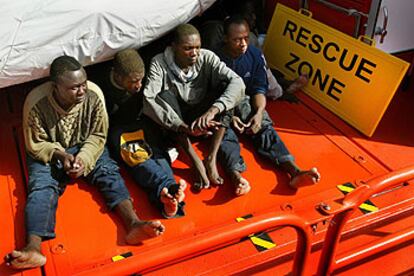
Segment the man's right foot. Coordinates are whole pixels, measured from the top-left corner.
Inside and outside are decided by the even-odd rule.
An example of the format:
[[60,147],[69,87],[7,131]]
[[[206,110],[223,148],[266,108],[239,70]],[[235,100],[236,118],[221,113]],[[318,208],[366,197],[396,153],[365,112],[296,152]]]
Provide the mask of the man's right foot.
[[128,232],[126,236],[126,242],[129,244],[134,245],[139,243],[147,239],[156,237],[161,235],[165,232],[165,228],[163,224],[158,220],[154,220],[156,221],[140,221],[133,224]]
[[185,196],[184,192],[187,186],[187,184],[184,179],[180,179],[178,185],[178,189],[176,193],[174,195],[170,194],[168,188],[164,187],[161,192],[160,197],[160,201],[162,202],[164,209],[164,213],[167,218],[171,218],[175,216],[178,210],[178,206],[180,202],[184,201]]
[[18,251],[20,250],[13,250],[13,251],[4,257],[6,264],[7,265],[11,266],[16,269],[23,269],[39,267],[43,266],[46,262],[46,258],[45,256],[41,254],[41,252],[36,249],[25,248],[25,249]]
[[198,181],[194,182],[193,186],[196,190],[201,191],[199,190],[205,189],[210,187],[210,182],[205,168],[203,163],[202,163],[200,159],[200,163],[202,164],[194,164],[195,166],[197,177]]
[[240,172],[236,171],[232,171],[230,174],[230,178],[235,188],[235,193],[237,196],[241,196],[247,194],[251,189],[249,182],[244,178],[241,176]]
[[289,186],[294,189],[298,189],[300,187],[307,186],[315,184],[320,181],[321,176],[317,169],[317,168],[314,167],[309,170],[301,171],[299,172],[295,175],[293,175],[289,183]]
[[210,159],[206,158],[204,162],[208,177],[211,182],[215,185],[222,185],[224,184],[224,180],[219,174],[217,169],[216,160],[215,158],[210,160]]

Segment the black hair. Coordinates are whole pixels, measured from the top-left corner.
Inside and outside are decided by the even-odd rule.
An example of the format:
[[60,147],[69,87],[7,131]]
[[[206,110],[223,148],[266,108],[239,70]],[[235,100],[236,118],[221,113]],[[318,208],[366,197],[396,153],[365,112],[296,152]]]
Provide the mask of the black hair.
[[247,21],[244,16],[239,15],[235,15],[229,17],[224,20],[223,27],[224,35],[228,35],[229,29],[232,24],[239,25],[243,25],[249,26],[248,22]]
[[65,56],[61,56],[54,59],[50,67],[50,78],[53,82],[57,82],[60,77],[67,71],[76,71],[81,69],[82,65],[74,58],[73,57],[64,55]]
[[115,73],[116,73],[123,76],[127,76],[131,73],[143,73],[145,72],[145,68],[144,63],[141,57],[138,52],[134,49],[124,49],[117,53],[114,58],[113,64]]
[[175,28],[172,34],[172,42],[178,44],[180,43],[182,38],[185,36],[192,35],[196,34],[196,35],[200,36],[200,34],[196,27],[190,24],[181,24]]

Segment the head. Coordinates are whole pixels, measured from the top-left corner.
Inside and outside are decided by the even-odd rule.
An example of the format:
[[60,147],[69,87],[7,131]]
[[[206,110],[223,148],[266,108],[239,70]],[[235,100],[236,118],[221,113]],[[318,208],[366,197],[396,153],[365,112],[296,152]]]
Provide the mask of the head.
[[224,25],[224,37],[225,49],[234,59],[244,54],[247,50],[249,42],[249,27],[247,21],[242,17],[238,16],[234,16],[229,18],[225,20]]
[[82,66],[75,58],[68,56],[61,56],[55,59],[54,59],[50,67],[50,79],[53,83],[55,90],[54,94],[56,99],[63,109],[67,109],[76,104],[83,102],[85,98],[87,91],[87,76],[85,71]]
[[126,49],[119,52],[115,55],[113,63],[113,67],[114,79],[116,83],[131,94],[136,93],[141,89],[142,85],[142,81],[144,77],[145,73],[145,68],[144,63],[141,57],[136,50],[132,49]]
[[230,16],[235,16],[239,15],[245,18],[251,30],[255,29],[256,25],[256,12],[255,1],[253,0],[241,0],[240,2],[239,0],[237,5],[233,5],[235,4],[231,2],[228,3],[232,6],[229,7],[229,12]]
[[201,43],[200,35],[197,29],[193,26],[189,24],[181,24],[174,30],[173,35],[172,47],[174,54],[175,63],[182,69],[188,68],[196,63],[200,53]]

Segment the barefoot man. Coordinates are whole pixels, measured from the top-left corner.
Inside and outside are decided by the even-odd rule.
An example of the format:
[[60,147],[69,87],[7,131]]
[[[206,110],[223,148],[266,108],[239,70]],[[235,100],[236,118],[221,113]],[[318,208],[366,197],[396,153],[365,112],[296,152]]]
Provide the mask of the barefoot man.
[[27,97],[24,105],[23,118],[23,128],[27,158],[27,164],[29,179],[26,209],[26,246],[19,250],[14,250],[5,257],[6,263],[17,269],[34,268],[46,264],[46,258],[41,252],[41,242],[55,237],[55,222],[57,205],[59,196],[64,192],[65,185],[72,179],[84,178],[88,182],[97,187],[103,195],[109,209],[114,210],[122,219],[127,230],[126,239],[127,244],[136,244],[147,238],[153,237],[163,234],[165,229],[160,221],[143,221],[139,219],[135,212],[124,182],[119,173],[116,163],[111,159],[105,146],[108,126],[108,119],[105,108],[104,98],[99,87],[87,80],[86,72],[77,60],[68,56],[60,56],[53,61],[50,68],[50,81],[35,88]]
[[[249,25],[243,17],[235,16],[226,20],[224,24],[224,44],[217,52],[220,58],[243,79],[246,86],[246,98],[234,109],[233,126],[239,133],[245,133],[251,138],[258,153],[289,174],[291,178],[289,185],[295,189],[303,185],[310,185],[320,181],[320,175],[315,167],[308,170],[302,170],[296,164],[293,158],[273,127],[273,123],[270,118],[265,109],[266,105],[266,93],[268,86],[266,75],[265,63],[262,52],[257,48],[249,44]],[[240,149],[237,136],[230,127],[226,132],[220,150],[227,159],[240,160],[237,164],[244,163],[240,156]],[[247,192],[251,188],[245,185],[245,189],[239,189],[242,194]]]
[[142,113],[142,84],[145,73],[144,61],[135,49],[125,49],[116,53],[111,67],[103,74],[90,78],[102,89],[105,99],[110,124],[107,143],[111,155],[119,162],[123,164],[139,186],[143,187],[148,194],[150,201],[158,207],[165,218],[179,217],[184,215],[184,191],[186,187],[185,180],[180,180],[177,184],[174,178],[170,158],[168,152],[169,140],[155,123]]
[[[231,111],[241,100],[244,96],[244,84],[240,77],[227,67],[212,51],[200,49],[201,45],[200,35],[197,29],[189,24],[182,24],[175,29],[171,46],[167,47],[164,52],[154,57],[151,63],[147,83],[144,89],[144,113],[164,128],[170,130],[184,150],[189,155],[197,174],[197,183],[196,188],[201,189],[209,186],[210,182],[214,184],[222,184],[223,180],[217,171],[216,160],[217,153],[226,128],[231,124]],[[212,135],[208,157],[202,162],[193,148],[189,136]]]

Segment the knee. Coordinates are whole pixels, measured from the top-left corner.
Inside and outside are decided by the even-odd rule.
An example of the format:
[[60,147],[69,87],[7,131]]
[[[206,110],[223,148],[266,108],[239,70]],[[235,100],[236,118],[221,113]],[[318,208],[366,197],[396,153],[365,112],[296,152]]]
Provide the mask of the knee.
[[29,190],[28,197],[28,202],[40,203],[53,202],[51,203],[56,202],[58,198],[61,193],[59,188],[57,185],[49,184],[45,184],[47,185],[36,186]]

